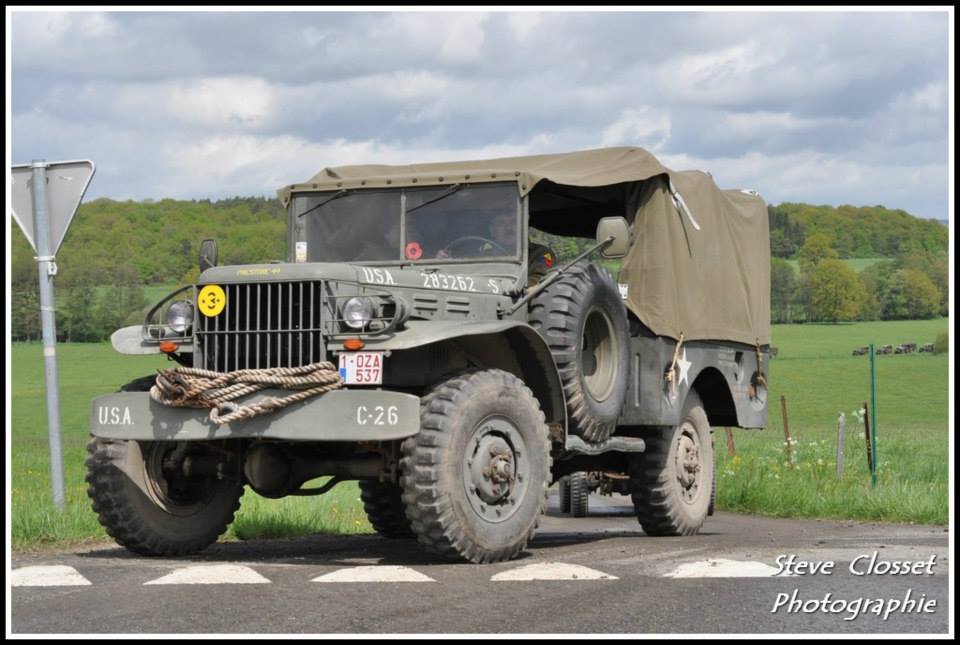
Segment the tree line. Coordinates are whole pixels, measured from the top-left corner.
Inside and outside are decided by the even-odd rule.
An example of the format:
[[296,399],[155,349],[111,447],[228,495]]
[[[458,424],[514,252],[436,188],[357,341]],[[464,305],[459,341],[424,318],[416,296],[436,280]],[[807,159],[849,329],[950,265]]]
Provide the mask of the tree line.
[[[937,221],[918,219],[901,210],[887,209],[881,206],[863,207],[844,206],[836,207],[784,203],[768,207],[771,244],[771,320],[776,323],[818,321],[886,320],[919,319],[948,315],[949,288],[948,229]],[[843,259],[873,258],[878,260],[857,272]]]
[[[217,238],[221,264],[250,264],[285,258],[285,216],[278,200],[260,197],[236,197],[227,199],[119,201],[103,198],[81,204],[57,257],[57,329],[61,341],[101,341],[121,326],[140,323],[150,303],[143,293],[146,285],[190,284],[197,279],[199,243],[204,238]],[[921,318],[947,314],[947,230],[940,224],[881,207],[832,207],[787,203],[768,207],[772,261],[771,274],[771,306],[773,322],[790,322]],[[16,225],[12,227],[11,269],[11,335],[14,340],[38,340],[40,328],[35,254]],[[538,232],[530,237],[554,248],[560,263],[572,259],[595,242],[591,239],[560,237]],[[857,273],[842,261],[851,257],[885,258]],[[617,262],[603,262],[616,272]]]

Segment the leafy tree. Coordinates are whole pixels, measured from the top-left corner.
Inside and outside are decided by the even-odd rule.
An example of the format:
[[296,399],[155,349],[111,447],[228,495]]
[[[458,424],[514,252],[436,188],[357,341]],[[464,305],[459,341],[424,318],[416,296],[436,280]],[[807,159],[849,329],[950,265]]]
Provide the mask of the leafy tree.
[[811,315],[814,319],[834,322],[854,320],[864,298],[863,286],[856,272],[843,261],[836,259],[824,259],[817,264],[810,276]]
[[94,314],[95,306],[95,291],[90,283],[77,283],[67,289],[63,308],[58,308],[56,325],[59,333],[62,329],[63,339],[68,342],[88,342],[101,340],[103,335],[102,328]]
[[773,257],[771,261],[771,312],[774,323],[791,322],[791,306],[793,305],[797,286],[796,272],[791,264],[784,259]]
[[836,251],[832,248],[829,236],[825,234],[819,233],[808,237],[798,252],[798,257],[802,273],[809,274],[823,259],[835,259],[839,257]]
[[949,293],[948,259],[946,252],[935,253],[922,250],[913,250],[908,253],[897,258],[897,267],[903,269],[911,269],[921,272],[927,276],[937,289],[939,294],[938,313],[942,315],[948,315]]
[[771,253],[774,257],[785,258],[792,258],[804,242],[804,232],[801,224],[791,219],[788,213],[776,206],[768,205],[769,228],[771,239]]
[[936,316],[940,309],[940,295],[935,285],[924,273],[914,269],[901,269],[894,272],[887,284],[882,301],[882,314],[884,319],[906,319],[929,318]]
[[881,316],[881,310],[880,301],[878,295],[878,282],[876,272],[869,272],[865,270],[859,273],[859,278],[864,290],[864,298],[862,302],[858,316],[858,320],[879,320]]
[[791,318],[791,322],[805,322],[812,319],[811,314],[811,284],[810,275],[805,273],[800,273],[797,279],[793,299],[794,306]]
[[909,318],[909,306],[907,302],[905,278],[902,271],[896,271],[889,279],[883,292],[881,304],[881,315],[884,320],[897,320]]
[[11,339],[21,341],[39,340],[41,336],[41,327],[38,286],[28,286],[13,289],[11,303]]
[[935,340],[934,347],[934,354],[946,353],[949,348],[949,336],[947,331],[943,331],[938,334]]
[[882,206],[865,206],[859,207],[847,205],[836,207],[784,202],[775,207],[778,220],[771,219],[771,231],[777,230],[779,222],[788,221],[801,226],[807,237],[817,234],[826,234],[840,257],[895,257],[916,250],[927,252],[946,251],[948,244],[948,229],[936,221],[917,218],[902,210],[887,209]]
[[905,297],[907,306],[908,314],[911,319],[925,319],[934,317],[939,313],[940,305],[940,294],[933,282],[922,272],[912,269],[902,270]]

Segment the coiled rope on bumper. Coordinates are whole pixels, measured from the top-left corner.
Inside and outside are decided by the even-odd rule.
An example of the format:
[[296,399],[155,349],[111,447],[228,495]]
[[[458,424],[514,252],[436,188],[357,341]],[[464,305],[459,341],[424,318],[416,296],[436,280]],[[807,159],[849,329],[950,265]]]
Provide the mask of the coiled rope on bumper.
[[[161,404],[179,407],[210,408],[210,421],[221,424],[249,418],[279,409],[296,402],[340,388],[343,384],[338,370],[332,363],[324,361],[304,366],[287,368],[246,369],[223,373],[195,368],[181,367],[160,370],[150,391],[151,398]],[[236,404],[234,400],[269,387],[298,391],[287,397],[269,397],[249,405]]]

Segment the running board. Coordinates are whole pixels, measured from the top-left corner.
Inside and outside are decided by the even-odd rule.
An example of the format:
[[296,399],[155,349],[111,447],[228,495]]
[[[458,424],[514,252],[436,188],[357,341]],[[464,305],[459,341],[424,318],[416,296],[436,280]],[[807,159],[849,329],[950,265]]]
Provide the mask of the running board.
[[628,437],[613,437],[601,443],[588,443],[584,441],[579,437],[572,435],[567,435],[565,443],[565,451],[573,453],[591,455],[596,455],[608,452],[645,452],[645,443],[642,438]]

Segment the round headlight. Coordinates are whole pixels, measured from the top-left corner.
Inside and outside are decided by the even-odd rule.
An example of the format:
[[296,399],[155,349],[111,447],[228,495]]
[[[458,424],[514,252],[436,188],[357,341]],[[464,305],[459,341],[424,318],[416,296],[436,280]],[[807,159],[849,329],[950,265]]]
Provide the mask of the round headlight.
[[183,334],[189,330],[192,324],[194,316],[194,306],[190,301],[182,300],[176,300],[168,307],[165,318],[166,325],[176,333]]
[[344,304],[342,312],[344,323],[352,329],[361,330],[372,320],[374,313],[374,305],[368,298],[356,297],[352,297]]

